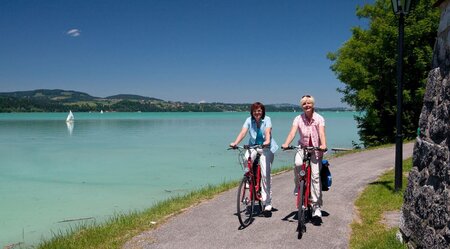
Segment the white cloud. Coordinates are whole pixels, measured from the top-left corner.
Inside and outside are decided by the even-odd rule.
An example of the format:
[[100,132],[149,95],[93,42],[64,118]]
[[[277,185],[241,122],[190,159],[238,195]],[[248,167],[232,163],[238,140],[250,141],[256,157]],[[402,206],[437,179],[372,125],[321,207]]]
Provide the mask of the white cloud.
[[81,35],[81,30],[77,29],[71,29],[67,31],[66,34],[72,37],[77,37]]

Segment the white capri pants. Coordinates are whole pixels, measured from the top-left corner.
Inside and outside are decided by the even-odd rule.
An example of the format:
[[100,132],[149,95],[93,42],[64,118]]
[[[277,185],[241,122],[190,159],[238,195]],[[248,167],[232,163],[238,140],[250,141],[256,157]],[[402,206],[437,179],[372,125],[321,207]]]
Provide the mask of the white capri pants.
[[[269,148],[264,148],[262,149],[257,149],[257,152],[255,149],[251,149],[251,155],[252,161],[256,159],[256,154],[259,153],[261,154],[260,158],[261,174],[261,186],[262,184],[261,192],[262,200],[266,206],[268,205],[272,205],[272,195],[271,184],[272,180],[271,175],[271,168],[274,158],[274,153],[271,152]],[[245,154],[245,160],[247,160],[248,156],[248,150]]]

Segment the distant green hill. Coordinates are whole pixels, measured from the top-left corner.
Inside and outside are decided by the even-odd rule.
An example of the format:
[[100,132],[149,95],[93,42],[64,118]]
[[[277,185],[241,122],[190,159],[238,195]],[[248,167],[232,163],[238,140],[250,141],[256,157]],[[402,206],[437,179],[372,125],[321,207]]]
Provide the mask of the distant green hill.
[[[39,90],[8,92],[0,92],[0,112],[66,112],[70,110],[80,112],[98,111],[125,112],[210,112],[249,112],[249,104],[209,103],[195,103],[166,101],[155,98],[129,94],[121,94],[110,96],[103,98],[92,96],[86,93],[76,91],[56,89],[51,90],[47,89],[37,89]],[[271,112],[300,112],[299,106],[288,104],[277,104],[275,105],[266,105],[266,111]],[[325,110],[334,110],[345,111],[345,108],[329,108]]]
[[55,89],[53,90],[43,89],[37,89],[39,90],[26,91],[6,92],[0,93],[0,96],[11,97],[22,99],[41,100],[48,100],[64,102],[90,101],[97,99],[97,98],[85,93],[76,91]]

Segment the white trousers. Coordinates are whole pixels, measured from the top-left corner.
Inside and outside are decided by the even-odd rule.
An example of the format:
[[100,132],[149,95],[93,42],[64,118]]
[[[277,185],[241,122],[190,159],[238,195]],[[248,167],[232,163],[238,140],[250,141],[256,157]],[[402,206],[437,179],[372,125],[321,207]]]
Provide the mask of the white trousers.
[[[252,161],[255,160],[257,153],[261,154],[260,158],[261,174],[261,192],[262,200],[265,205],[272,205],[272,195],[271,184],[272,180],[271,173],[271,168],[274,158],[274,154],[267,148],[263,148],[265,149],[258,149],[257,151],[253,149],[251,151],[251,155]],[[248,156],[248,150],[245,154],[245,160],[247,160]]]
[[[321,207],[323,203],[322,202],[322,192],[321,187],[320,172],[322,165],[321,160],[322,162],[321,158],[317,159],[314,153],[312,153],[311,158],[311,196],[310,194],[311,203],[313,206],[317,206]],[[303,163],[303,152],[301,151],[298,153],[296,153],[295,160],[295,165],[300,167]],[[297,191],[298,188],[297,183],[297,175],[295,172],[295,168],[294,170],[295,191]]]

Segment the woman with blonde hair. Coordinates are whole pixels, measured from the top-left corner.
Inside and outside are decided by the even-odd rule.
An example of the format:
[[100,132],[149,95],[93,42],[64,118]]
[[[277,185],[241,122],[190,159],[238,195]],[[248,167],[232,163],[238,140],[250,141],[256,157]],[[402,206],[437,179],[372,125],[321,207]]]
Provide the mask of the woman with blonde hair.
[[[303,110],[303,114],[297,116],[294,120],[290,131],[284,143],[281,147],[286,149],[295,137],[297,129],[301,139],[298,140],[298,145],[319,147],[322,150],[326,150],[327,146],[326,142],[325,127],[325,121],[323,117],[317,113],[316,113],[314,108],[315,102],[314,98],[310,95],[304,95],[300,100],[300,105]],[[319,219],[322,215],[321,210],[322,204],[322,193],[320,177],[320,170],[322,166],[323,151],[315,151],[315,155],[311,156],[311,194],[313,210],[313,217],[318,217]],[[295,157],[295,165],[300,166],[303,162],[303,153],[297,153]],[[294,192],[296,194],[298,187],[296,185]],[[297,179],[295,179],[295,184],[297,184]],[[293,177],[296,177],[295,172]]]

